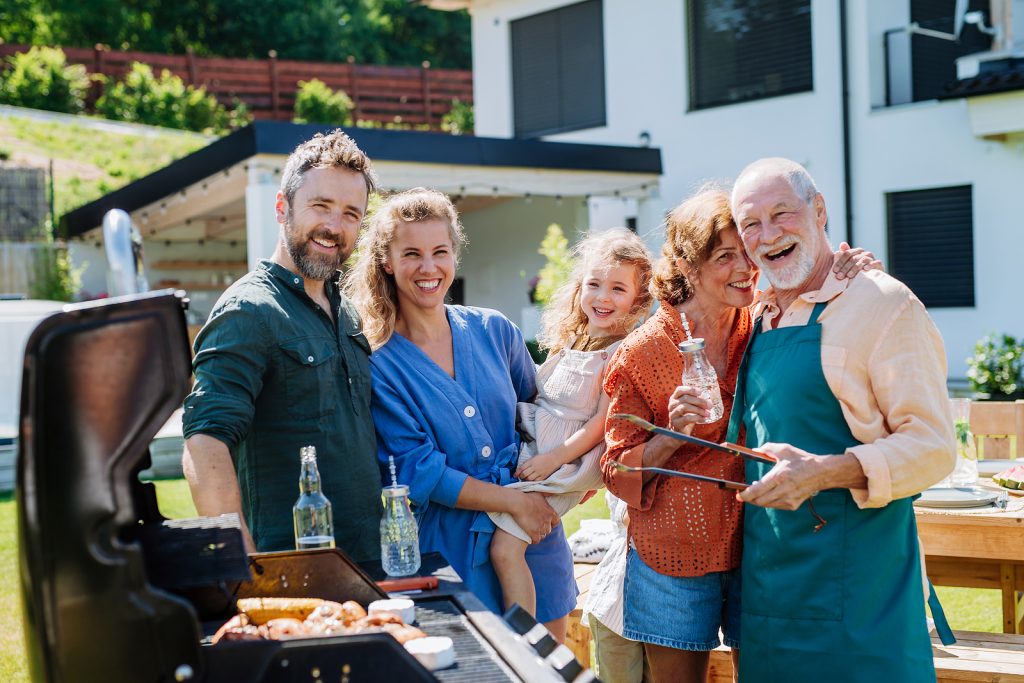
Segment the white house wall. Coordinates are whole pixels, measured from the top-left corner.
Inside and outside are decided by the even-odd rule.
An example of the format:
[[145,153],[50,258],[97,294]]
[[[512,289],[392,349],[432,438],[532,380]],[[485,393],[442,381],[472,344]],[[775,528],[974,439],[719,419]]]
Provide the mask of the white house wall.
[[969,184],[973,189],[973,211],[975,307],[971,308],[931,308],[930,313],[942,333],[946,345],[950,377],[964,378],[967,359],[980,336],[993,332],[1024,336],[1024,306],[1021,302],[1020,272],[1024,269],[1024,233],[1020,219],[1020,198],[1024,182],[1024,145],[977,138],[971,131],[967,100],[929,101],[884,108],[885,62],[878,57],[883,45],[883,32],[910,18],[895,11],[890,0],[872,0],[866,12],[859,3],[850,3],[857,10],[850,15],[850,58],[853,94],[852,112],[854,222],[856,243],[887,257],[886,193]]
[[[686,3],[679,0],[603,0],[605,60],[606,126],[546,137],[558,141],[638,145],[641,131],[649,132],[651,144],[661,149],[664,168],[659,195],[638,203],[638,232],[649,235],[652,248],[660,248],[659,225],[666,211],[706,180],[730,180],[746,163],[763,156],[786,156],[807,165],[826,198],[834,244],[847,236],[843,167],[840,18],[835,0],[812,0],[813,91],[688,112]],[[1019,274],[1024,252],[1024,232],[1016,218],[1024,175],[1024,149],[1021,144],[987,141],[972,136],[965,101],[929,102],[885,109],[884,30],[907,24],[910,4],[902,0],[851,0],[848,4],[853,220],[854,242],[886,257],[885,192],[970,183],[974,189],[975,309],[937,308],[930,311],[945,339],[952,378],[965,377],[965,359],[979,336],[991,331],[1024,335],[1024,306],[1020,302]],[[494,0],[473,2],[472,12],[476,130],[479,135],[513,136],[510,21],[570,4],[567,0]]]
[[465,279],[465,304],[499,309],[516,323],[522,325],[522,309],[528,305],[528,281],[539,272],[545,260],[537,251],[550,223],[558,223],[572,243],[580,230],[586,228],[586,212],[579,198],[567,198],[559,204],[552,198],[534,198],[530,203],[520,198],[464,214],[462,219],[469,243],[462,256],[457,275]]

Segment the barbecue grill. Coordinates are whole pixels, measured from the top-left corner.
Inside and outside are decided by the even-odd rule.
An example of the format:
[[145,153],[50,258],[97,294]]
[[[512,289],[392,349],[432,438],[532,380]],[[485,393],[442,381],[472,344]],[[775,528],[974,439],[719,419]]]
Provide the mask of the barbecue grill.
[[[355,600],[364,606],[386,595],[375,581],[380,566],[359,566],[338,549],[245,555],[237,516],[167,521],[158,511],[154,485],[138,481],[138,473],[151,464],[147,445],[189,390],[190,360],[182,293],[163,291],[71,306],[41,322],[27,343],[22,391],[17,486],[20,583],[30,675],[38,681],[391,681],[574,681],[581,683],[595,679],[524,612],[511,611],[505,620],[487,610],[459,581],[441,580],[436,588],[415,594],[417,625],[429,635],[453,639],[457,664],[431,674],[390,635],[379,633],[274,641],[209,642],[211,633],[234,613],[238,597],[317,597],[336,601]],[[443,558],[425,556],[426,571],[444,564]]]

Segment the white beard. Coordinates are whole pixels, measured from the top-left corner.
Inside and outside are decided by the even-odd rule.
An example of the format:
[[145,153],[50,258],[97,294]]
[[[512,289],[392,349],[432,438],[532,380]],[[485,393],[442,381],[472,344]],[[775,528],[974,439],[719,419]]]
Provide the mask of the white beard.
[[[783,290],[793,290],[799,288],[813,273],[815,266],[815,254],[818,246],[816,238],[811,245],[806,241],[796,241],[796,246],[790,258],[791,262],[785,265],[777,265],[765,257],[763,252],[759,254],[755,261],[772,286],[776,289]],[[770,251],[774,251],[777,247],[772,247]]]

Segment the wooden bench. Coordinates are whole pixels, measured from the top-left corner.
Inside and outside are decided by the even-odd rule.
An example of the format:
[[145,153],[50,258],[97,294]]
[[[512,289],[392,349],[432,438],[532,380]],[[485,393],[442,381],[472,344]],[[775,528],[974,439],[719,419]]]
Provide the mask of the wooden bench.
[[574,573],[579,591],[576,607],[569,616],[566,640],[565,644],[572,650],[579,662],[585,667],[591,667],[591,650],[592,636],[589,628],[581,624],[582,609],[589,591],[591,581],[597,564],[574,564]]
[[[959,683],[963,682],[980,683],[1024,683],[1024,636],[980,632],[956,631],[957,643],[948,647],[940,644],[937,638],[933,638],[933,652],[937,678],[937,683]],[[707,683],[733,683],[732,663],[729,650],[723,646],[712,653]],[[827,677],[823,671],[823,681]]]

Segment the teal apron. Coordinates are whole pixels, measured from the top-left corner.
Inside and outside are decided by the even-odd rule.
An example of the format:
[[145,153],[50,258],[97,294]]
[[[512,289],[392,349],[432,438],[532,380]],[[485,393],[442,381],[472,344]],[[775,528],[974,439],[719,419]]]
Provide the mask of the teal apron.
[[[807,501],[795,512],[745,505],[742,571],[742,605],[740,666],[741,682],[860,681],[871,683],[935,681],[930,639],[927,632],[916,524],[910,498],[895,500],[880,509],[859,509],[847,488],[820,491],[813,499],[815,511],[828,522],[818,531]],[[758,320],[740,370],[728,438],[735,441],[742,419],[749,448],[769,442],[787,443],[815,454],[840,454],[859,443],[851,433],[837,401],[826,382],[821,366],[821,327],[817,320],[826,303],[817,303],[807,325],[761,332]],[[746,481],[757,481],[770,469],[769,464],[747,461]]]

